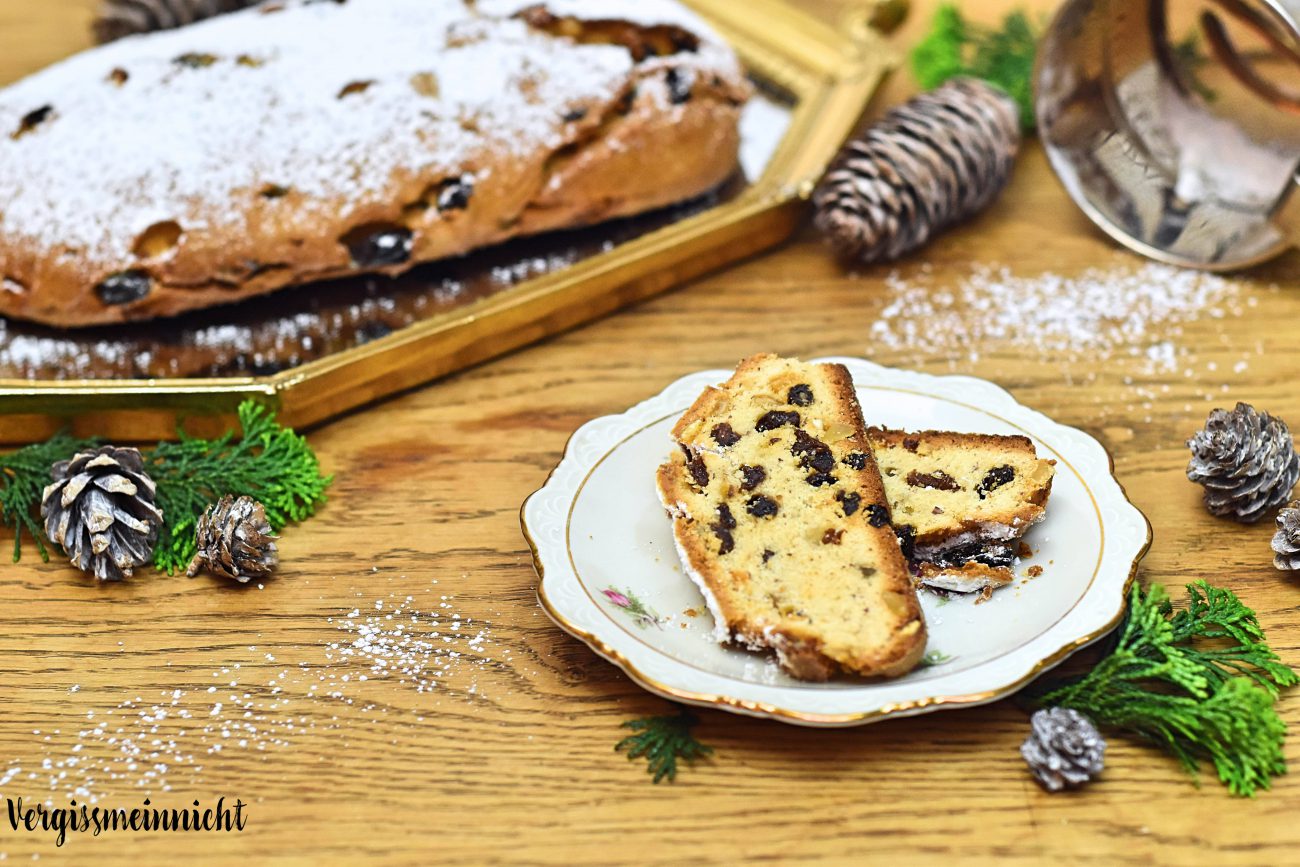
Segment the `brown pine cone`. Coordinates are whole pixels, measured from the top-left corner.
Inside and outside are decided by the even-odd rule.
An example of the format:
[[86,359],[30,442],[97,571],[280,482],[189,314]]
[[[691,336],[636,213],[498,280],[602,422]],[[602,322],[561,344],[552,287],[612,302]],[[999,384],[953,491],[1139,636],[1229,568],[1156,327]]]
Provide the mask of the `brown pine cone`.
[[204,567],[221,576],[243,583],[270,575],[278,565],[278,550],[263,505],[253,498],[224,496],[200,517],[196,527],[197,554],[186,571],[191,577]]
[[992,203],[1008,182],[1020,144],[1019,111],[1014,101],[1002,90],[977,79],[957,78],[898,107],[843,150],[814,193],[816,224],[842,256],[864,263],[894,259],[926,243],[933,234],[958,221],[974,215]]
[[1189,479],[1205,486],[1205,506],[1212,514],[1248,523],[1257,522],[1288,500],[1300,476],[1300,464],[1289,429],[1284,421],[1239,402],[1234,410],[1214,409],[1202,430],[1186,442],[1193,454],[1186,473]]
[[1281,511],[1276,519],[1277,529],[1271,543],[1272,550],[1275,552],[1274,563],[1277,569],[1285,571],[1300,571],[1300,500]]
[[118,581],[131,576],[134,568],[150,562],[163,520],[162,512],[155,506],[156,486],[145,471],[143,458],[137,449],[104,446],[94,450],[78,453],[69,461],[60,461],[51,468],[53,482],[43,490],[41,512],[47,536],[62,547],[76,566],[83,571],[90,572],[100,581]]
[[211,17],[255,5],[262,0],[102,0],[92,26],[97,42],[103,44],[131,35],[178,28]]

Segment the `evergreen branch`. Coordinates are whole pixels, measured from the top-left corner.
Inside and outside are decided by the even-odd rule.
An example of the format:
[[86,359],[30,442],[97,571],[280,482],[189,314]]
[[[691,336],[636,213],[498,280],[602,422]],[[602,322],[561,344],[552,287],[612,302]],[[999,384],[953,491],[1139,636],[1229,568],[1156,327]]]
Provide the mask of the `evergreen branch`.
[[[321,474],[317,458],[303,437],[278,424],[272,412],[250,400],[238,407],[241,435],[237,441],[232,431],[214,440],[195,439],[180,432],[178,442],[163,443],[143,452],[149,474],[157,485],[157,504],[165,516],[154,554],[154,567],[169,574],[185,569],[195,552],[194,529],[200,516],[214,501],[227,494],[253,496],[264,504],[267,518],[276,532],[289,522],[305,520],[323,501],[331,478]],[[0,522],[15,527],[14,562],[20,560],[23,531],[32,537],[43,559],[48,559],[48,543],[38,517],[43,488],[51,481],[50,466],[98,444],[99,440],[79,439],[60,433],[48,440],[0,456]]]
[[98,440],[74,438],[65,432],[59,432],[45,442],[30,445],[9,453],[0,454],[0,524],[12,526],[14,531],[13,563],[20,561],[23,532],[31,536],[43,560],[48,561],[49,557],[44,530],[37,516],[44,488],[52,482],[51,467],[55,462],[69,458],[78,451],[92,448],[98,444]]
[[1209,58],[1202,52],[1198,34],[1194,32],[1185,39],[1172,46],[1172,57],[1174,65],[1182,72],[1184,81],[1205,101],[1212,103],[1218,100],[1218,93],[1206,83],[1200,73],[1200,69],[1209,62]]
[[615,751],[621,751],[626,748],[629,761],[644,756],[648,762],[647,772],[653,774],[653,782],[657,784],[664,779],[675,781],[677,770],[677,759],[682,758],[690,761],[712,754],[714,749],[699,742],[693,735],[691,730],[699,721],[694,715],[683,709],[679,714],[646,717],[623,722],[622,727],[639,733],[625,737],[614,746]]
[[[1290,667],[1282,663],[1277,655],[1265,642],[1265,636],[1254,612],[1246,606],[1229,590],[1213,587],[1203,580],[1186,586],[1189,596],[1188,607],[1172,615],[1171,624],[1175,642],[1185,644],[1184,653],[1202,666],[1203,674],[1211,686],[1218,686],[1237,675],[1249,677],[1276,698],[1281,687],[1295,685],[1300,679]],[[1195,637],[1215,642],[1211,649],[1201,649],[1189,644]]]
[[331,478],[322,476],[317,459],[303,437],[277,424],[274,415],[262,406],[248,400],[238,408],[242,437],[236,442],[230,432],[213,442],[180,435],[179,442],[159,444],[148,457],[150,472],[158,486],[158,503],[166,520],[154,553],[155,567],[169,574],[185,568],[196,553],[194,529],[205,508],[225,495],[254,497],[264,505],[268,521],[277,533],[290,521],[300,521],[311,515],[322,501]]
[[1129,610],[1112,650],[1087,674],[1033,690],[1032,700],[1041,705],[1074,708],[1099,723],[1159,745],[1175,757],[1193,776],[1207,759],[1233,794],[1251,796],[1270,785],[1270,777],[1286,772],[1282,750],[1285,728],[1273,705],[1280,688],[1297,683],[1297,676],[1267,645],[1255,614],[1230,591],[1201,581],[1187,586],[1189,606],[1175,613],[1165,589],[1155,586],[1145,593],[1135,584],[1130,596]]
[[1033,73],[1038,41],[1038,30],[1023,11],[1013,11],[1005,17],[998,29],[985,28],[969,23],[955,5],[946,3],[937,10],[929,33],[911,52],[911,67],[920,84],[926,89],[932,89],[955,77],[970,76],[982,79],[1003,89],[1014,99],[1019,108],[1022,128],[1027,132],[1032,131],[1036,124],[1033,106]]
[[966,48],[972,40],[966,20],[957,7],[948,2],[937,8],[928,35],[913,47],[910,57],[912,69],[921,86],[927,90],[934,89],[950,79],[965,74],[968,68],[965,58]]

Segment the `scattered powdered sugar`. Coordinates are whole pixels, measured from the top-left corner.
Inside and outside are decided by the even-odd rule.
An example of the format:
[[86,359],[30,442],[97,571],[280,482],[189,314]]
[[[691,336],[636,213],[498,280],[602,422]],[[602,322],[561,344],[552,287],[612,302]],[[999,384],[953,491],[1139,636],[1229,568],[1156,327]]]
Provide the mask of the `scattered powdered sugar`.
[[[487,696],[478,674],[515,659],[509,646],[494,639],[489,621],[462,612],[453,595],[429,586],[421,595],[430,599],[417,608],[415,595],[386,594],[324,618],[323,627],[344,637],[317,645],[268,647],[250,643],[245,653],[221,651],[230,660],[199,676],[176,669],[176,685],[133,694],[108,706],[88,699],[78,724],[32,730],[34,751],[0,763],[0,791],[22,791],[31,801],[44,800],[47,806],[65,805],[71,798],[87,805],[130,795],[145,797],[175,791],[192,792],[202,787],[202,771],[233,753],[253,754],[267,761],[274,752],[324,740],[344,744],[353,727],[392,714],[402,714],[402,724],[418,726],[441,704],[433,692],[463,701],[482,701]],[[394,698],[394,689],[374,682],[393,683],[413,697],[405,707]],[[77,683],[68,689],[80,701],[90,692]]]
[[1027,349],[1044,358],[1068,362],[1120,355],[1136,358],[1143,372],[1172,372],[1189,350],[1178,343],[1184,325],[1199,319],[1239,316],[1257,301],[1237,282],[1220,276],[1148,262],[1140,266],[1092,269],[1071,277],[1050,273],[1019,277],[1007,268],[981,264],[954,288],[936,286],[924,271],[919,278],[904,279],[896,272],[887,278],[888,299],[871,328],[872,340],[881,347],[942,352],[954,359],[960,356],[973,363],[999,344]]
[[59,728],[32,730],[32,735],[39,738],[39,755],[33,760],[13,759],[0,774],[0,787],[10,782],[36,796],[32,788],[45,787],[49,807],[58,799],[94,804],[111,795],[140,793],[142,797],[173,790],[174,785],[193,786],[204,765],[227,749],[263,752],[290,745],[301,733],[321,727],[337,728],[338,718],[321,723],[319,714],[295,715],[290,709],[294,702],[283,686],[287,672],[278,672],[268,680],[253,684],[238,675],[239,664],[212,671],[217,683],[206,689],[168,688],[144,697],[138,694],[107,709],[88,710],[74,732]]
[[[351,636],[351,640],[331,643],[327,655],[328,660],[359,661],[368,667],[368,673],[359,675],[361,681],[371,678],[391,678],[402,684],[409,684],[421,693],[431,691],[470,668],[471,681],[464,689],[469,694],[484,697],[476,677],[472,677],[473,667],[492,661],[489,650],[492,645],[489,622],[477,622],[456,612],[449,595],[442,595],[431,611],[423,612],[413,607],[414,598],[410,595],[397,602],[377,600],[369,612],[357,607],[343,617],[334,619],[339,629]],[[509,661],[509,652],[506,648],[502,661]]]
[[[300,195],[291,222],[308,228],[316,215],[346,213],[373,203],[400,172],[438,178],[474,174],[480,183],[489,182],[490,166],[513,154],[534,156],[561,148],[575,133],[567,112],[610,104],[626,85],[634,63],[623,46],[572,43],[534,30],[520,20],[490,17],[484,8],[509,15],[530,4],[515,0],[472,4],[442,0],[351,0],[343,4],[284,0],[163,33],[132,37],[71,57],[0,92],[0,233],[11,246],[21,240],[105,267],[131,259],[134,240],[152,225],[176,220],[185,232],[224,231],[240,236],[255,230],[246,216],[264,186],[286,188]],[[608,19],[696,23],[674,0],[565,0],[556,9]],[[706,37],[698,52],[672,59],[675,64],[738,74],[735,58],[721,42]]]

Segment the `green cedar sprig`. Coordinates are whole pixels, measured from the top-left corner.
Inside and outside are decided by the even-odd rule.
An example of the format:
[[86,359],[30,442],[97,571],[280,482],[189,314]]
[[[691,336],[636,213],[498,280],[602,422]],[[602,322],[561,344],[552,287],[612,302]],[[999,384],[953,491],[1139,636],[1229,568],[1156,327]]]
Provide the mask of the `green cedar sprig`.
[[[308,518],[325,499],[325,492],[332,479],[321,474],[318,460],[304,438],[277,423],[274,413],[252,401],[246,401],[237,409],[242,435],[237,439],[232,431],[212,441],[178,433],[179,441],[161,443],[143,452],[147,470],[157,485],[157,502],[165,517],[154,555],[154,567],[169,574],[185,569],[195,552],[194,527],[204,510],[223,495],[251,495],[263,503],[269,523],[277,532],[290,522]],[[42,491],[50,481],[50,466],[98,442],[59,434],[47,441],[0,455],[0,520],[15,527],[14,562],[20,558],[23,531],[33,538],[43,558],[48,560],[47,541],[37,516]]]
[[996,85],[1009,93],[1019,106],[1022,126],[1027,133],[1035,128],[1033,104],[1033,72],[1038,40],[1038,29],[1023,11],[1013,11],[1005,17],[1000,27],[993,30],[970,23],[955,5],[947,2],[937,10],[928,35],[914,47],[910,58],[913,71],[919,82],[925,89],[932,89],[957,76],[972,76]]
[[18,562],[21,554],[21,542],[24,531],[32,537],[43,560],[48,561],[49,555],[45,536],[37,512],[44,488],[52,481],[50,469],[55,462],[69,458],[77,452],[95,447],[97,440],[75,438],[61,431],[45,442],[27,446],[12,452],[0,454],[0,523],[14,528],[13,562]]
[[158,486],[158,504],[165,521],[154,553],[155,567],[170,574],[186,568],[196,552],[194,527],[207,506],[226,495],[254,497],[262,503],[273,531],[277,532],[290,522],[306,519],[325,499],[325,491],[333,478],[322,476],[317,458],[304,438],[277,423],[273,412],[252,401],[245,401],[238,410],[242,436],[236,441],[232,432],[212,441],[180,435],[178,442],[158,444],[148,456],[148,469]]
[[653,782],[657,784],[665,778],[672,782],[676,779],[678,757],[689,761],[712,754],[714,749],[701,743],[693,736],[692,731],[698,720],[694,715],[683,709],[680,713],[660,716],[653,716],[626,721],[621,726],[639,733],[625,737],[614,746],[615,751],[628,750],[627,756],[630,761],[645,755],[648,762],[648,772],[653,774]]
[[[1207,103],[1217,102],[1220,97],[1218,92],[1205,81],[1205,68],[1213,64],[1213,58],[1206,52],[1199,34],[1193,31],[1184,39],[1172,45],[1171,60],[1181,74],[1180,79]],[[1246,52],[1246,59],[1254,60],[1250,52]],[[1270,56],[1266,50],[1263,56]]]
[[1169,751],[1193,777],[1203,761],[1209,760],[1231,793],[1248,797],[1270,786],[1270,777],[1286,773],[1282,745],[1286,730],[1273,705],[1280,688],[1297,684],[1298,677],[1268,646],[1255,614],[1233,592],[1201,582],[1187,585],[1188,607],[1175,612],[1167,593],[1157,585],[1146,591],[1135,585],[1130,596],[1129,610],[1112,649],[1088,674],[1032,690],[1030,700],[1040,705],[1070,707],[1113,729],[1154,743]]

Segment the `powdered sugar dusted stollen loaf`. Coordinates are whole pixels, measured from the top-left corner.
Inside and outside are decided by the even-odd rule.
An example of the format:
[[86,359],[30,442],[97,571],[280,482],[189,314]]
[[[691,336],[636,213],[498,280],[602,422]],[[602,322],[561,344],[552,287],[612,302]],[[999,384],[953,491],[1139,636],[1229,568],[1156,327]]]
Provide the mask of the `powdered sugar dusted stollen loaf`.
[[739,111],[751,91],[733,53],[699,18],[674,0],[353,0],[339,2],[275,1],[172,31],[128,38],[79,54],[0,92],[0,313],[66,327],[162,316],[264,293],[282,286],[365,271],[389,273],[519,236],[645,211],[706,192],[737,170]]
[[899,675],[913,668],[924,652],[926,633],[923,617],[895,535],[849,372],[841,365],[810,364],[762,354],[743,361],[732,378],[718,388],[707,389],[676,425],[672,433],[681,449],[657,471],[660,496],[673,519],[674,536],[686,569],[702,590],[715,619],[719,639],[756,649],[772,648],[784,670],[801,679],[824,680],[839,671],[865,675]]
[[1019,539],[1045,516],[1055,472],[1054,461],[1041,459],[1028,437],[934,431],[908,432],[873,427],[867,430],[878,463],[896,527],[921,582],[945,591],[968,592],[991,589],[1011,583]]

